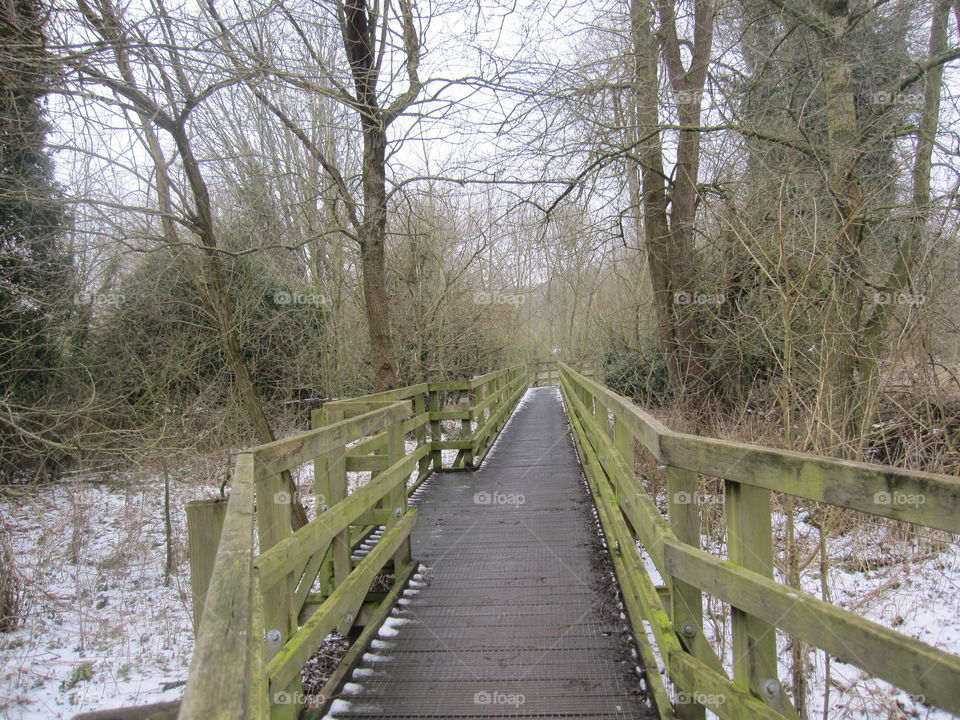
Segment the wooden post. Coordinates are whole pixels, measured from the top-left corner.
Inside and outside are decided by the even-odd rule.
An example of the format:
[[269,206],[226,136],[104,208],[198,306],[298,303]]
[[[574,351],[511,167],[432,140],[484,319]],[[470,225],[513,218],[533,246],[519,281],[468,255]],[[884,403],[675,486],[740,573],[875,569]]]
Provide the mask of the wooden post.
[[[346,448],[340,447],[314,459],[314,491],[317,503],[317,512],[318,516],[346,497]],[[329,595],[350,572],[349,528],[335,537],[323,561],[319,575],[323,594]],[[314,428],[344,420],[345,411],[327,409],[323,411],[315,411],[311,419]]]
[[[667,470],[668,515],[671,528],[679,540],[700,549],[699,482],[695,473],[670,466]],[[681,581],[670,578],[666,579],[670,592],[670,612],[673,626],[679,633],[681,642],[687,651],[699,658],[705,657],[703,645],[707,645],[703,630],[702,596],[698,588]],[[702,720],[705,716],[705,707],[695,702],[676,704],[676,716],[685,720]]]
[[[261,481],[256,485],[256,514],[259,549],[261,553],[292,534],[292,503],[297,499],[290,496],[288,484],[284,481],[283,476],[278,474]],[[264,626],[266,638],[264,661],[268,662],[283,646],[297,629],[299,609],[294,607],[296,577],[291,573],[269,588],[261,588]],[[271,705],[271,720],[296,720],[302,707],[301,702],[294,702]],[[271,700],[280,693],[295,700],[302,698],[302,687],[299,676],[287,687],[270,687]]]
[[202,500],[188,503],[186,509],[189,561],[191,573],[191,586],[194,633],[198,629],[204,602],[212,573],[221,534],[227,509],[227,502],[220,500]]
[[[431,419],[430,425],[431,433],[430,431],[431,442],[438,443],[442,441],[442,425],[439,419]],[[441,391],[436,389],[429,390],[429,411],[432,413],[440,413],[440,399]],[[431,453],[433,464],[433,471],[439,471],[442,469],[442,451],[439,449],[433,449]]]
[[[472,443],[473,439],[472,419],[468,417],[469,418],[461,420],[461,434],[464,439],[469,439]],[[471,390],[467,389],[465,398],[462,394],[460,400],[460,404],[461,410],[470,410],[473,403]],[[473,468],[474,457],[472,449],[465,450],[464,461],[465,468]]]
[[[739,688],[749,691],[788,717],[798,717],[778,678],[775,628],[735,607],[731,607],[734,681]],[[728,560],[768,578],[773,579],[773,557],[770,500],[770,490],[730,481],[726,481],[724,486],[725,508],[728,536]]]
[[[387,427],[387,462],[390,467],[399,461],[405,456],[404,437],[401,420]],[[406,513],[408,508],[406,488],[402,483],[388,498],[387,508],[391,510],[391,515],[386,527],[389,528],[395,526]],[[411,562],[411,549],[409,535],[394,554],[394,571],[396,575]]]
[[[427,412],[427,399],[428,393],[417,393],[414,398],[414,412],[417,417]],[[418,466],[417,483],[421,481],[430,473],[430,454],[428,453],[421,458],[418,462]],[[416,430],[415,435],[418,449],[426,443],[427,439],[427,425],[420,425]]]

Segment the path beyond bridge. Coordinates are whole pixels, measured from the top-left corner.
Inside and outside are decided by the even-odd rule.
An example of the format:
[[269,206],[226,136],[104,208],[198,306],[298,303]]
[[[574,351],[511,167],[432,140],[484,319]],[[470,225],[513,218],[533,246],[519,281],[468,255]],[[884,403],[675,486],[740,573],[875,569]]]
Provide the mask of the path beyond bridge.
[[435,474],[418,499],[419,521],[412,535],[412,554],[421,564],[419,577],[358,670],[331,714],[336,718],[610,718],[654,718],[640,694],[640,683],[627,639],[629,628],[604,578],[613,570],[604,554],[558,388],[529,389],[479,471]]

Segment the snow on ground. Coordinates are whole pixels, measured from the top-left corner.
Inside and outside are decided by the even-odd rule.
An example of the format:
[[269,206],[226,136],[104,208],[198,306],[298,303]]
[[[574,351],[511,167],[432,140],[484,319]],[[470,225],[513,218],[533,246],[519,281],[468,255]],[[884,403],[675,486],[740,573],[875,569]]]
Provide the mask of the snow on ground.
[[[27,616],[23,628],[0,636],[0,719],[68,718],[79,712],[177,699],[181,696],[193,647],[189,568],[186,549],[185,504],[192,500],[219,496],[218,482],[196,482],[189,477],[224,477],[225,468],[214,472],[174,471],[171,475],[171,511],[174,564],[168,584],[163,583],[166,558],[163,479],[148,472],[77,477],[50,486],[20,489],[20,495],[0,500],[0,521],[27,589]],[[294,471],[299,497],[310,517],[315,517],[318,502],[313,492],[313,468],[311,462]],[[370,472],[352,472],[347,474],[350,493],[370,481]],[[442,450],[445,467],[453,464],[458,451]],[[407,454],[416,449],[416,441],[405,442]],[[449,428],[450,432],[460,431],[460,422]]]
[[[862,520],[848,532],[829,538],[826,545],[829,562],[829,601],[878,624],[954,654],[960,654],[960,550],[955,537],[921,527],[910,533],[904,527],[878,519]],[[929,720],[947,720],[955,716],[923,705],[923,698],[911,696],[886,682],[871,678],[857,667],[831,657],[827,717],[831,720],[864,720],[922,718]],[[814,558],[801,574],[801,588],[815,597],[821,598],[820,570],[817,555],[819,532],[805,511],[795,513],[795,532],[802,557]],[[825,660],[823,650],[808,651],[807,661],[812,669],[807,708],[811,717],[822,717],[825,692]],[[707,623],[706,632],[715,648],[722,642],[720,653],[729,673],[732,663],[730,628],[725,608],[713,600],[714,620]],[[779,677],[786,686],[791,676],[790,638],[778,632]],[[714,555],[726,555],[722,541],[704,536],[704,547]],[[772,517],[774,536],[783,538],[786,516],[776,513]],[[783,574],[777,569],[776,580],[784,582]]]
[[218,488],[172,478],[171,507],[174,565],[168,584],[164,585],[165,543],[163,482],[154,478],[146,482],[132,475],[102,482],[74,481],[27,490],[17,499],[0,501],[0,517],[27,589],[27,615],[23,628],[0,636],[0,718],[66,718],[82,711],[179,698],[193,646],[188,565],[185,549],[185,502],[203,497],[216,498]]

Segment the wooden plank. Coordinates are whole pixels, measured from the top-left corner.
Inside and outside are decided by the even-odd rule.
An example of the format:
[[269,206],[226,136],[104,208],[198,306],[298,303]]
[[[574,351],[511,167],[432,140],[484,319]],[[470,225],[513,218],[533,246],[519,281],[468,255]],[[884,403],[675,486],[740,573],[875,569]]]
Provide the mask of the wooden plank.
[[381,473],[376,480],[369,483],[291,535],[258,556],[255,563],[262,587],[269,587],[289,571],[303,563],[315,552],[324,551],[335,535],[353,523],[363,514],[374,507],[381,498],[403,484],[413,469],[418,458],[416,454],[411,454]]
[[[430,420],[430,445],[432,453],[432,463],[434,472],[443,469],[441,448],[432,446],[433,444],[442,441],[442,427],[439,420]],[[428,401],[428,410],[431,415],[440,412],[440,392],[434,389],[430,389]]]
[[331,704],[352,672],[359,662],[400,597],[418,566],[411,563],[397,575],[393,586],[377,607],[376,611],[369,617],[363,631],[352,643],[323,687],[320,694],[322,705],[318,708],[306,711],[303,716],[303,720],[319,720],[327,715]]
[[887,466],[820,457],[814,455],[688,435],[671,434],[662,438],[664,462],[706,475],[718,477],[906,522],[910,522],[960,534],[960,479],[951,476],[913,471]]
[[[666,582],[671,582],[663,557],[663,542],[665,537],[673,537],[672,531],[656,505],[639,483],[632,466],[627,466],[621,453],[617,452],[608,436],[600,432],[577,395],[570,392],[570,384],[567,378],[561,378],[561,390],[570,393],[565,396],[576,438],[579,434],[591,458],[595,458],[604,475],[609,478],[612,486],[612,496],[619,505],[619,509],[628,520],[634,536],[638,538]],[[692,645],[702,661],[715,668],[722,668],[722,663],[708,642],[697,642]]]
[[[250,679],[260,668],[252,667],[257,658],[256,646],[261,642],[260,631],[254,632],[253,579],[252,571],[254,519],[254,461],[252,453],[241,453],[236,461],[228,507],[195,646],[181,708],[181,718],[208,718],[222,720],[254,716],[254,709],[249,707],[249,696],[242,690],[249,685]],[[231,662],[224,662],[225,657],[231,658]]]
[[[797,716],[778,678],[776,639],[776,632],[770,624],[733,604],[731,613],[734,681],[737,687],[762,699],[783,714]],[[724,488],[724,505],[726,516],[728,555],[730,561],[763,577],[773,579],[773,553],[770,502],[770,492],[765,489],[726,481]]]
[[908,692],[923,696],[926,703],[960,715],[960,658],[870,621],[799,591],[668,538],[665,543],[665,557],[670,573],[699,587],[706,592],[811,644],[828,652],[842,662],[858,666],[869,674],[888,681]]
[[[516,390],[507,400],[503,408],[502,420],[497,423],[492,412],[486,423],[488,427],[497,427],[496,431],[491,430],[488,434],[484,435],[483,427],[478,430],[474,437],[474,450],[475,465],[480,465],[495,441],[500,431],[514,411],[519,401],[526,392],[527,384],[525,376],[520,376],[516,383]],[[494,421],[492,426],[490,421]]]
[[392,405],[296,435],[252,448],[248,451],[256,455],[256,479],[261,480],[271,475],[299,466],[333,449],[370,434],[400,420],[411,416],[412,408],[410,402],[399,402]]
[[428,414],[431,421],[442,420],[469,420],[472,414],[470,409],[465,410],[447,411],[434,412]]
[[747,693],[740,690],[725,676],[720,674],[690,655],[682,652],[673,652],[670,657],[671,677],[678,686],[684,690],[687,700],[699,702],[721,718],[732,720],[739,720],[759,718],[765,720],[785,720],[784,716]]
[[[635,580],[631,577],[622,553],[611,552],[611,557],[621,590],[621,594],[631,627],[632,634],[645,670],[647,687],[652,697],[659,716],[663,720],[670,720],[676,717],[654,654],[643,624],[646,617],[641,598],[641,592],[637,589]],[[616,548],[618,541],[613,528],[613,514],[608,505],[599,498],[598,470],[593,463],[582,463],[597,506],[601,522],[601,526],[608,548]],[[574,436],[581,458],[590,451],[582,446],[586,439],[581,437],[582,428],[579,433],[575,431]],[[641,565],[634,572],[645,572]]]
[[385,454],[356,456],[348,455],[346,458],[346,470],[349,472],[382,471],[388,467],[388,460]]
[[[679,541],[700,549],[700,520],[699,507],[696,501],[699,496],[699,482],[695,473],[671,467],[667,467],[667,480],[668,515],[671,529]],[[680,641],[688,652],[703,659],[713,656],[703,632],[702,592],[696,587],[682,581],[673,579],[669,577],[671,606],[670,612],[673,625],[679,632]],[[678,704],[677,713],[680,718],[699,719],[705,718],[704,706],[694,698],[692,702]],[[722,671],[722,666],[718,661],[715,670]]]
[[188,503],[186,507],[187,530],[194,632],[199,628],[205,598],[215,562],[222,529],[227,509],[227,502],[220,500],[203,500]]
[[366,557],[361,561],[350,575],[334,592],[323,605],[270,661],[266,667],[271,689],[284,687],[299,674],[300,670],[326,636],[337,627],[344,635],[350,628],[369,587],[375,576],[408,537],[416,521],[416,511],[412,510],[387,532]]
[[342,403],[351,403],[375,400],[390,400],[397,401],[408,400],[418,393],[423,392],[427,392],[429,387],[427,383],[418,384],[396,389],[374,393],[358,397],[331,401],[325,404],[324,407],[335,407]]
[[567,365],[561,363],[562,377],[566,377],[576,392],[586,391],[593,396],[601,398],[608,406],[615,416],[627,425],[638,440],[658,459],[664,459],[660,446],[662,436],[675,434],[658,420],[635,406],[630,400],[615,393],[601,384],[579,373]]
[[632,466],[628,466],[606,437],[600,433],[579,397],[574,391],[570,377],[566,375],[560,379],[568,409],[581,425],[585,441],[595,443],[592,447],[604,471],[611,480],[621,509],[660,573],[666,577],[662,547],[663,539],[670,531],[667,522],[656,505],[639,484]]

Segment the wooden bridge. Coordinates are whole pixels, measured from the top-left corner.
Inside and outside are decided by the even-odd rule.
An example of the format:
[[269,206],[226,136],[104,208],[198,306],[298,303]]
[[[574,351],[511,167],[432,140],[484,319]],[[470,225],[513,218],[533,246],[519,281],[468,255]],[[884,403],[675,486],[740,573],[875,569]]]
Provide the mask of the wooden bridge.
[[[431,383],[329,404],[313,418],[316,429],[239,454],[227,504],[194,505],[189,523],[199,631],[183,701],[169,711],[183,718],[425,718],[704,718],[707,708],[721,718],[798,718],[778,675],[776,631],[781,631],[924,699],[926,704],[960,715],[960,658],[774,581],[771,518],[772,491],[955,533],[960,532],[960,481],[952,477],[850,462],[673,432],[629,401],[568,365],[518,367],[458,383]],[[727,557],[702,551],[698,497],[704,477],[715,479],[724,504]],[[296,530],[283,472],[314,466],[317,517]],[[324,641],[335,631],[352,642],[324,687],[303,686],[302,670]],[[732,653],[722,659],[704,635],[703,594],[726,603],[732,628]],[[637,453],[649,453],[667,470],[667,513],[646,493],[635,471]],[[371,471],[369,482],[348,493],[348,472]],[[643,560],[643,550],[664,582],[656,585]]]

